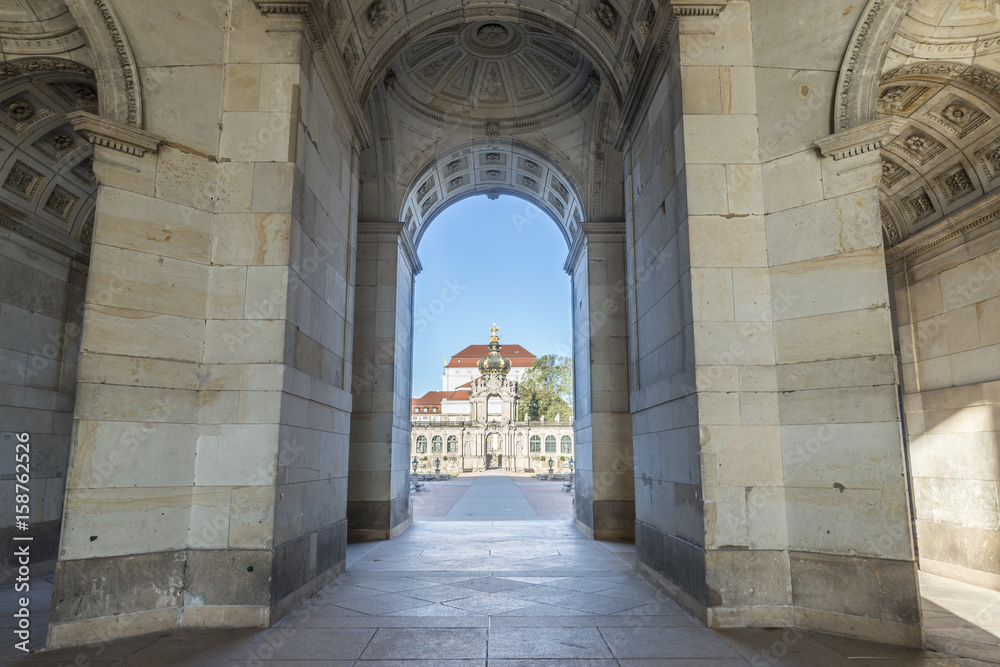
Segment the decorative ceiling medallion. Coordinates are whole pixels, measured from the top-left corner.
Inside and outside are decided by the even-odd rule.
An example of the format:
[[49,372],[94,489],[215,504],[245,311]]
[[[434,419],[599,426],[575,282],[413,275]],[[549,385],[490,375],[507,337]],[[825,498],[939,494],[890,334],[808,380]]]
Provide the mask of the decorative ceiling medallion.
[[983,112],[968,102],[958,97],[952,97],[948,103],[942,108],[928,112],[928,116],[936,122],[961,138],[965,137],[982,126],[990,120],[990,116]]
[[524,31],[513,24],[497,22],[477,22],[467,26],[461,33],[461,43],[470,53],[487,58],[500,58],[514,54],[524,45],[526,37]]
[[885,186],[889,188],[893,187],[911,173],[894,161],[883,155],[882,160],[882,181]]
[[926,93],[931,90],[929,87],[921,85],[890,84],[883,87],[880,91],[877,103],[878,112],[896,115],[907,115],[917,106],[924,101]]
[[924,165],[942,153],[947,147],[920,130],[909,130],[903,132],[891,145],[909,156],[919,164]]
[[451,120],[488,122],[499,117],[514,123],[526,120],[534,122],[556,112],[568,114],[579,110],[573,105],[593,94],[589,87],[589,75],[594,68],[579,51],[548,33],[532,30],[498,15],[461,25],[457,32],[437,32],[420,39],[403,49],[391,66],[394,75],[390,98],[420,113],[442,114]]

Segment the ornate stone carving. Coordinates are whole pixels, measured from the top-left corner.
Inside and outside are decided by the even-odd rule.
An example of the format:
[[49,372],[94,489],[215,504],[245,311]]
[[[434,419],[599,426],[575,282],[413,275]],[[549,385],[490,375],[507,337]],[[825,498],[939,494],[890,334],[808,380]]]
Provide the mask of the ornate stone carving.
[[935,179],[941,192],[948,203],[952,203],[969,195],[976,191],[976,187],[966,170],[962,165],[957,165]]
[[882,167],[882,182],[885,187],[892,188],[911,173],[903,167],[887,157],[883,156],[881,163]]
[[1000,175],[1000,138],[994,140],[976,152],[976,157],[990,181],[997,179]]
[[79,236],[80,242],[87,246],[92,245],[95,220],[95,213],[92,211],[81,228]]
[[417,198],[423,198],[434,184],[434,179],[432,175],[431,177],[424,181],[418,189],[417,194]]
[[375,0],[369,7],[367,11],[367,19],[370,25],[377,26],[387,17],[388,11],[383,0]]
[[44,210],[64,220],[69,220],[80,199],[60,186],[56,186],[52,191],[44,207]]
[[881,223],[885,231],[890,247],[900,243],[902,239],[898,227],[885,206],[880,206],[880,211]]
[[982,126],[990,120],[990,116],[963,100],[953,97],[949,103],[941,109],[927,114],[940,125],[959,137],[963,138]]
[[28,201],[32,201],[39,187],[43,180],[42,174],[18,160],[11,169],[3,185],[4,189],[9,191]]
[[495,46],[501,44],[506,41],[509,35],[509,31],[502,25],[495,23],[490,23],[482,26],[477,30],[476,34],[480,41],[485,44],[491,46]]
[[604,0],[600,0],[594,7],[593,15],[602,26],[607,30],[613,30],[617,21],[617,12],[609,3]]
[[906,154],[920,165],[926,164],[945,151],[947,147],[919,130],[912,130],[903,133],[898,139],[892,142],[893,146]]
[[45,142],[57,151],[61,151],[71,147],[74,142],[74,138],[67,133],[61,130],[53,133],[45,137]]
[[5,109],[6,113],[14,120],[18,122],[22,122],[31,118],[35,113],[35,108],[31,103],[26,100],[20,98],[6,104]]
[[137,74],[130,48],[118,25],[117,18],[112,10],[104,0],[92,0],[99,13],[113,45],[125,89],[127,111],[125,121],[128,125],[139,126],[141,122],[141,99],[137,87]]
[[930,196],[922,188],[904,200],[905,206],[914,224],[934,214],[935,208]]

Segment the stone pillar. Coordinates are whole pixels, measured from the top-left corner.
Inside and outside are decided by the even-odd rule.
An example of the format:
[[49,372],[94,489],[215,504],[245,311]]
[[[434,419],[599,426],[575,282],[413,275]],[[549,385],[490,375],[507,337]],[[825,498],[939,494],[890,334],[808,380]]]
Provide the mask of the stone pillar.
[[[756,67],[750,2],[673,2],[675,34],[663,36],[669,48],[653,78],[660,81],[643,113],[625,112],[622,117],[639,119],[625,142],[629,220],[629,296],[636,464],[637,568],[713,627],[790,626],[911,645],[920,644],[919,607],[906,498],[887,287],[876,191],[883,125],[824,142],[825,159],[809,141],[798,149],[797,125],[760,125],[756,112],[774,75],[787,87],[783,74]],[[794,89],[802,96],[822,94],[805,84]],[[833,102],[822,97],[815,104],[825,109]]]
[[[353,540],[385,540],[396,536],[409,526],[412,517],[408,480],[411,421],[412,320],[414,279],[421,268],[411,240],[402,223],[361,223],[359,227],[354,342],[353,413],[351,419],[348,513],[349,537]],[[432,463],[429,438],[427,455]]]
[[572,279],[574,350],[574,424],[577,466],[575,515],[577,526],[594,539],[631,538],[634,534],[635,513],[633,471],[632,427],[628,401],[628,336],[625,302],[625,223],[583,223],[574,241],[565,267]]
[[[359,140],[331,102],[330,63],[303,46],[301,16],[282,16],[272,23],[251,3],[233,3],[224,19],[232,29],[208,21],[183,24],[191,40],[227,39],[225,53],[238,63],[210,62],[190,67],[142,67],[148,109],[164,108],[184,98],[189,115],[148,113],[149,132],[86,114],[71,114],[71,122],[93,142],[99,190],[90,278],[87,292],[60,556],[56,571],[49,646],[63,646],[179,627],[268,626],[342,571],[345,566],[347,461]],[[145,21],[144,7],[119,3],[124,21]]]

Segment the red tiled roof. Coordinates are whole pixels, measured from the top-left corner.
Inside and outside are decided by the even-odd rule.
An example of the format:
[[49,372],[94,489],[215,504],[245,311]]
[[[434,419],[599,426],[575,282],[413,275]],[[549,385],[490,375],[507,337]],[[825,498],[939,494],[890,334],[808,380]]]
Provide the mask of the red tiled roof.
[[[447,368],[475,366],[478,361],[487,356],[489,350],[488,345],[470,345],[452,357],[446,366]],[[536,359],[534,355],[521,346],[514,344],[506,344],[501,347],[500,353],[511,360],[512,367],[530,367]]]
[[[453,391],[431,391],[419,398],[413,398],[411,402],[411,410],[426,407],[440,407],[441,403],[446,400],[455,401],[468,400],[469,388],[460,388]],[[470,383],[466,383],[463,387],[470,387]]]

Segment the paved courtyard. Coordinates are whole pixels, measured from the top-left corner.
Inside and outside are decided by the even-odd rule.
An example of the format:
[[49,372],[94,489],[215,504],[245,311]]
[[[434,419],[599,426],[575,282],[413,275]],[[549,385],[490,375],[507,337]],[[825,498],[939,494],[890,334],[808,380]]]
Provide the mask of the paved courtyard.
[[[283,665],[299,667],[417,665],[458,666],[679,667],[815,666],[820,667],[970,667],[1000,663],[1000,594],[928,576],[923,580],[929,645],[949,654],[910,650],[811,633],[765,629],[714,631],[706,628],[634,572],[634,550],[631,544],[588,541],[566,518],[546,518],[561,500],[561,485],[493,472],[432,484],[415,499],[419,515],[412,528],[391,542],[349,545],[347,572],[272,628],[261,630],[184,630],[133,638],[77,649],[35,653],[28,657],[17,657],[10,638],[15,594],[9,587],[0,593],[6,637],[0,651],[4,665],[146,666]],[[36,580],[35,629],[44,627],[47,612],[43,592],[52,590],[44,580]]]

